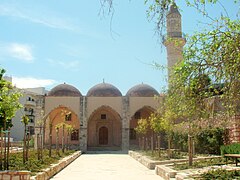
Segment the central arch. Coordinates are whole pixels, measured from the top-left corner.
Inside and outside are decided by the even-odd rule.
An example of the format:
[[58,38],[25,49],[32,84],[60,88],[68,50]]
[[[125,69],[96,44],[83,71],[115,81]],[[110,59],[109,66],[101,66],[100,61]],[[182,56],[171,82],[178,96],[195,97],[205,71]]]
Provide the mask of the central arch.
[[92,113],[88,120],[88,143],[87,141],[88,146],[88,150],[93,150],[97,149],[98,150],[105,149],[112,150],[119,149],[121,148],[122,130],[121,118],[120,116],[115,110],[108,106],[101,106]]

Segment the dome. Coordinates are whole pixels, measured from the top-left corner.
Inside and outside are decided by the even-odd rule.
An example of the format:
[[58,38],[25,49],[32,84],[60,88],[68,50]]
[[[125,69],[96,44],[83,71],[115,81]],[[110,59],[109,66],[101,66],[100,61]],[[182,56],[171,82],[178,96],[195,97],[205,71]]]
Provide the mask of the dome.
[[141,84],[137,85],[133,87],[129,90],[128,91],[126,95],[126,96],[137,97],[152,97],[156,95],[159,95],[159,93],[152,87],[146,84]]
[[48,94],[48,96],[66,96],[77,97],[82,96],[82,95],[78,89],[71,85],[64,83],[65,84],[60,84],[51,89],[51,90]]
[[88,91],[87,96],[102,97],[113,97],[122,96],[121,92],[114,86],[110,84],[104,82],[99,84],[98,84],[94,86]]

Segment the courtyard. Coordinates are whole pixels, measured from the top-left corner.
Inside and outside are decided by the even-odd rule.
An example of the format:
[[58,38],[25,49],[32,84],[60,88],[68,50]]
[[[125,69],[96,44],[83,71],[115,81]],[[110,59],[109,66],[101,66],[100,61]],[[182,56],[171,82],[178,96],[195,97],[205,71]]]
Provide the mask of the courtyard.
[[125,180],[129,179],[134,180],[161,180],[162,178],[155,174],[154,170],[150,170],[132,158],[127,154],[117,153],[117,150],[115,153],[107,152],[105,153],[83,154],[63,170],[51,179],[57,179],[61,180],[68,179],[75,180],[79,179],[90,180]]

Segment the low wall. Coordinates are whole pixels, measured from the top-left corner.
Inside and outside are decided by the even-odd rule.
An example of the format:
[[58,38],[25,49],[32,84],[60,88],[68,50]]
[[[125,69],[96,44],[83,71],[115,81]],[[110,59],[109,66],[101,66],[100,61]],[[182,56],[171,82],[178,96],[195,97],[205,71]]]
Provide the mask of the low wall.
[[163,165],[177,162],[178,163],[185,162],[188,160],[186,159],[173,159],[160,161],[152,160],[147,157],[142,155],[139,153],[133,151],[129,151],[129,155],[133,158],[138,161],[145,166],[150,169],[153,170],[155,169],[156,165]]
[[81,151],[80,151],[73,153],[73,154],[62,159],[56,164],[52,164],[49,168],[45,169],[41,172],[36,174],[36,175],[31,177],[31,180],[47,180],[51,178],[53,176],[59,172],[68,165],[81,155]]
[[171,178],[175,178],[175,177],[177,173],[177,171],[170,168],[164,165],[157,165],[155,170],[156,174],[160,176],[164,179],[166,180],[170,180]]
[[[189,171],[190,173],[187,173],[183,171],[177,171],[173,169],[172,168],[170,165],[176,163],[181,163],[186,162],[189,160],[187,159],[173,159],[160,161],[156,161],[152,160],[145,156],[137,152],[133,151],[129,151],[129,155],[133,158],[141,163],[145,166],[150,169],[155,169],[155,173],[164,179],[168,180],[172,178],[176,178],[178,180],[182,180],[188,177],[189,175],[189,174],[193,175],[192,173],[190,169]],[[194,158],[195,162],[197,160],[204,160],[208,159],[221,158],[221,156],[210,156],[208,157],[200,157]]]
[[30,171],[0,171],[0,179],[3,180],[30,180]]

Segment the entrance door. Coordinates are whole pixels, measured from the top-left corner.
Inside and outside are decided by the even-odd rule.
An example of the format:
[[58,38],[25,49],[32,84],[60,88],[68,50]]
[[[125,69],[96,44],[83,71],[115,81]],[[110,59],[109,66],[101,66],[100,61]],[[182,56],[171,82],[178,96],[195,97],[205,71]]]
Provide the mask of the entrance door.
[[108,128],[106,127],[101,127],[99,130],[99,145],[107,145],[108,143]]

